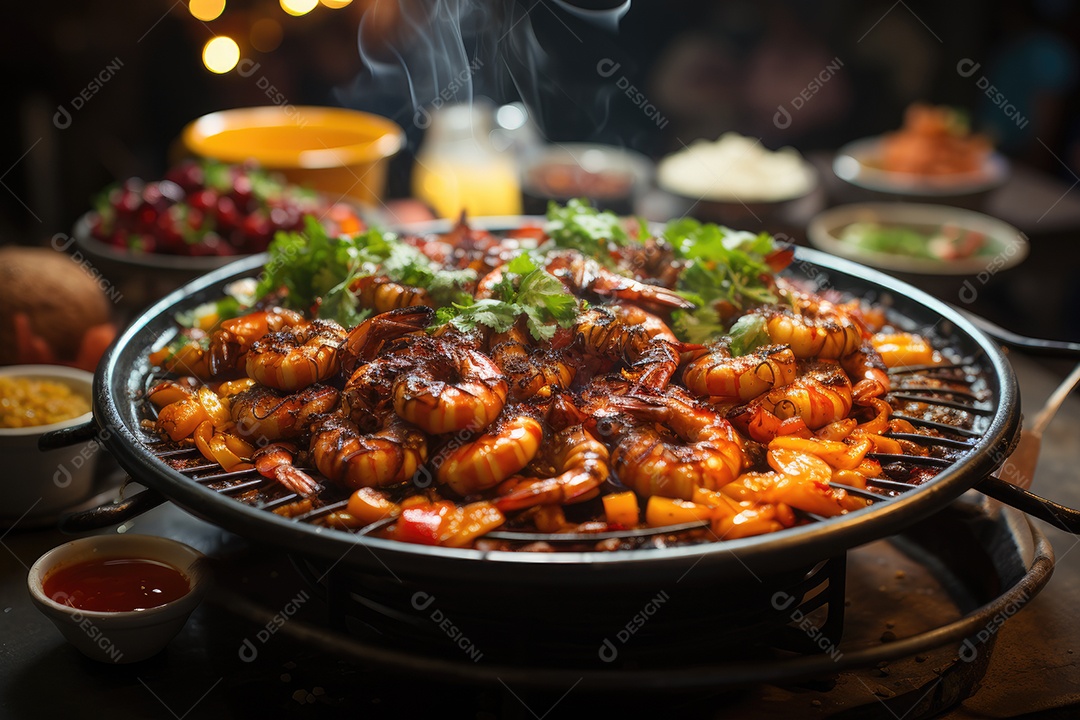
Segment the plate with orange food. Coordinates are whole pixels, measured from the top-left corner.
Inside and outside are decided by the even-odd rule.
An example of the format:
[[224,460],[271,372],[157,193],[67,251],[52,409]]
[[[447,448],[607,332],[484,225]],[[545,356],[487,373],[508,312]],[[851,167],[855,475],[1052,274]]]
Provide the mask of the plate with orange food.
[[895,195],[950,198],[987,192],[1003,185],[1009,174],[1009,162],[993,149],[988,137],[972,132],[963,113],[948,107],[914,104],[906,110],[903,127],[896,131],[854,141],[840,148],[833,163],[833,170],[839,178],[857,187],[867,190]]

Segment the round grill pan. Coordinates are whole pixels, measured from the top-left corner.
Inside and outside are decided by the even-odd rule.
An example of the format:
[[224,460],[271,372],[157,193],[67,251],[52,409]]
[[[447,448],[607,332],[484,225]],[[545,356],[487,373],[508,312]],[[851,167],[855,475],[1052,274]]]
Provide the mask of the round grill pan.
[[[238,279],[256,276],[267,258],[263,255],[246,258],[194,281],[149,308],[120,335],[104,356],[95,377],[93,426],[81,429],[82,435],[97,434],[130,476],[187,510],[240,535],[294,551],[317,555],[373,572],[443,580],[465,578],[545,587],[618,586],[639,584],[643,580],[678,580],[692,568],[694,581],[714,583],[720,578],[777,573],[801,568],[851,547],[894,533],[941,508],[986,478],[1003,463],[1015,442],[1020,426],[1019,396],[1014,374],[998,347],[955,310],[915,288],[865,266],[800,247],[787,276],[884,304],[898,318],[905,318],[911,328],[942,338],[953,352],[970,359],[977,375],[983,378],[990,397],[985,429],[973,442],[975,448],[927,482],[899,496],[852,513],[766,535],[702,545],[610,552],[492,552],[411,545],[297,522],[217,494],[167,466],[144,443],[146,437],[140,429],[142,394],[150,369],[146,356],[175,332],[175,314],[221,296],[224,286]],[[65,439],[58,437],[44,442],[56,444]],[[511,220],[495,226],[512,227]]]

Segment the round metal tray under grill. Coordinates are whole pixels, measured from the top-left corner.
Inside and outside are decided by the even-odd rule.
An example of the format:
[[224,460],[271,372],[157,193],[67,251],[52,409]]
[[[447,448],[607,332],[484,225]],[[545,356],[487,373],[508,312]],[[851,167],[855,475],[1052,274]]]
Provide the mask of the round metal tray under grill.
[[[402,672],[436,681],[502,684],[517,689],[627,691],[639,693],[732,688],[757,683],[788,683],[810,678],[822,679],[943,648],[925,671],[947,659],[973,688],[984,669],[1001,626],[1048,583],[1054,567],[1053,551],[1042,532],[1023,514],[972,494],[932,517],[916,523],[899,535],[848,551],[848,562],[824,563],[808,583],[792,576],[743,580],[751,592],[736,589],[735,596],[759,595],[757,604],[738,607],[724,601],[722,586],[706,597],[724,606],[717,615],[705,608],[679,610],[677,600],[701,594],[676,585],[651,587],[651,598],[628,613],[621,602],[599,605],[572,619],[558,594],[538,594],[515,609],[516,623],[506,623],[506,614],[492,616],[482,597],[469,593],[467,585],[419,587],[401,583],[398,599],[384,604],[372,599],[380,591],[354,570],[294,555],[294,562],[325,602],[325,622],[292,618],[280,632],[315,649],[357,660],[391,673]],[[262,626],[274,618],[271,601],[251,599],[234,590],[221,590],[216,601]],[[569,645],[555,629],[560,622],[592,629]],[[523,630],[531,626],[547,629],[552,636],[545,643]],[[896,637],[887,642],[881,631],[888,627]],[[472,610],[459,603],[468,596]]]

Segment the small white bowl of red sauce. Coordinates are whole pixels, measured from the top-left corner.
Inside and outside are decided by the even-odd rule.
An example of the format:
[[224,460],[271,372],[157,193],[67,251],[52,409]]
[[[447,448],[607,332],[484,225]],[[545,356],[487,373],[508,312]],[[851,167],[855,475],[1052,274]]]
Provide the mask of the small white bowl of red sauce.
[[201,553],[185,544],[163,537],[144,535],[111,535],[85,537],[60,545],[41,556],[30,569],[28,583],[31,598],[40,611],[53,622],[68,641],[89,658],[108,663],[131,663],[146,659],[160,652],[182,628],[202,597],[205,587]]

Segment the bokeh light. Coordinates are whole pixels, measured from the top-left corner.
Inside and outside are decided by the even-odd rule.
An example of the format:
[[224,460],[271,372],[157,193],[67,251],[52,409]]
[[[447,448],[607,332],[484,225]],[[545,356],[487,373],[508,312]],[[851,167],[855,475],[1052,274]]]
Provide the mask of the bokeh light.
[[207,22],[217,19],[222,13],[225,7],[225,0],[190,0],[189,5],[189,12],[196,18],[202,21]]
[[321,4],[329,8],[334,9],[339,9],[345,7],[350,4],[353,0],[320,0]]
[[270,18],[263,18],[254,22],[250,30],[250,42],[256,50],[266,53],[271,52],[280,46],[283,36],[282,28],[279,22]]
[[301,16],[313,10],[318,4],[320,0],[280,0],[280,4],[283,10],[287,13],[294,16]]
[[208,70],[220,74],[227,73],[236,66],[240,58],[240,52],[238,44],[231,38],[227,36],[217,36],[208,41],[204,47],[202,56],[204,64]]

